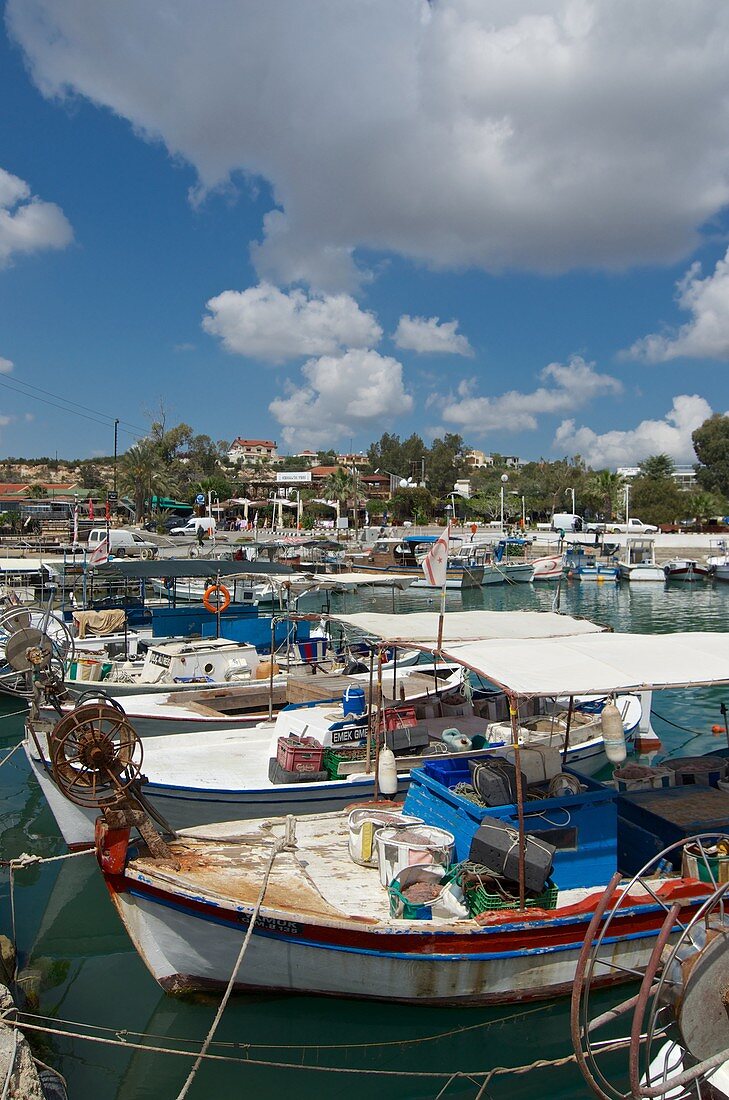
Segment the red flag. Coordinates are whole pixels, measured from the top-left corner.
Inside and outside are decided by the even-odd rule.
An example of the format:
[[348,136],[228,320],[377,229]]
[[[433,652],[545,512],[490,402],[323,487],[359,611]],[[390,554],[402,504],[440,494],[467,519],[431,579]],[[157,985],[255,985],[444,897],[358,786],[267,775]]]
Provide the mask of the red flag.
[[450,529],[448,525],[435,542],[422,562],[422,568],[428,583],[435,587],[443,588],[446,584],[449,549],[449,537]]
[[110,509],[110,504],[107,498],[105,506],[105,517],[107,525],[109,524],[111,516]]
[[92,521],[94,520],[94,511],[93,502],[91,498],[89,498],[88,505],[89,520]]

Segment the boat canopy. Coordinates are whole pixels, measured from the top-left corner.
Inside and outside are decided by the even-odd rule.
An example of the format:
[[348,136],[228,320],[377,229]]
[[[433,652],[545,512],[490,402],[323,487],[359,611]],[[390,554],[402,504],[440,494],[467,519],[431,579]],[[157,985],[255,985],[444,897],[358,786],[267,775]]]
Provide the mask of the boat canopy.
[[[604,631],[608,628],[587,620],[552,612],[532,611],[465,611],[443,617],[443,646],[484,640],[523,639],[537,639],[590,634]],[[402,615],[381,613],[337,614],[330,616],[365,633],[394,644],[417,644],[424,649],[435,650],[439,619],[438,612],[419,612]]]
[[256,562],[203,558],[185,559],[165,558],[149,561],[116,558],[105,564],[93,566],[94,572],[104,577],[115,575],[131,579],[150,579],[203,577],[228,576],[243,574],[271,574],[292,576],[291,567],[268,562]]
[[487,640],[464,644],[444,643],[439,654],[445,660],[461,664],[508,691],[521,696],[600,695],[622,692],[729,684],[729,648],[725,632],[685,632],[661,635],[605,633],[564,637]]

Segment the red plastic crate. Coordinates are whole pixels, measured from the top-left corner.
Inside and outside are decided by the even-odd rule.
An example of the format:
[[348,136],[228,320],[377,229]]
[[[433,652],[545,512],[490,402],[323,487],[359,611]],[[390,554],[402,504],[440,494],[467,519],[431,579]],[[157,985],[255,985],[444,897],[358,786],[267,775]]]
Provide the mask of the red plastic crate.
[[277,745],[277,760],[280,766],[287,771],[296,772],[317,772],[322,770],[323,746],[312,737],[297,737],[293,736],[279,737]]
[[388,708],[383,711],[384,727],[386,731],[391,731],[402,728],[415,726],[418,722],[414,706],[400,706],[396,708]]

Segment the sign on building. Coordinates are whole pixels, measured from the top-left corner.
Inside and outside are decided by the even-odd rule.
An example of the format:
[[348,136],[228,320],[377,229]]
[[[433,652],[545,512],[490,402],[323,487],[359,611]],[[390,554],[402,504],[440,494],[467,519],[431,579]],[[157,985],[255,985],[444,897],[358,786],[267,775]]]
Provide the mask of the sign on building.
[[278,484],[288,484],[311,483],[312,480],[311,471],[285,471],[276,473],[276,480]]

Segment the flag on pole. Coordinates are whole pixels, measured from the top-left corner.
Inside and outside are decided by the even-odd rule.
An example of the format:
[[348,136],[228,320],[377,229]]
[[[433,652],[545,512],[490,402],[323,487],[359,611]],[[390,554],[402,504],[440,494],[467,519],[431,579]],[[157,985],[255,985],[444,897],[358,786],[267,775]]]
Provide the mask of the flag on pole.
[[425,577],[429,584],[435,587],[444,588],[446,583],[449,551],[449,539],[450,529],[448,525],[435,542],[422,562],[422,567]]
[[109,555],[109,546],[108,539],[104,538],[89,556],[88,561],[88,565],[98,565],[107,563]]
[[94,520],[94,511],[93,502],[91,498],[89,498],[88,505],[88,510],[89,520],[92,521]]
[[107,498],[105,506],[105,518],[107,526],[109,525],[111,517],[110,504],[109,500]]
[[78,504],[76,503],[74,507],[73,516],[73,543],[75,547],[78,544],[79,538],[79,519]]

